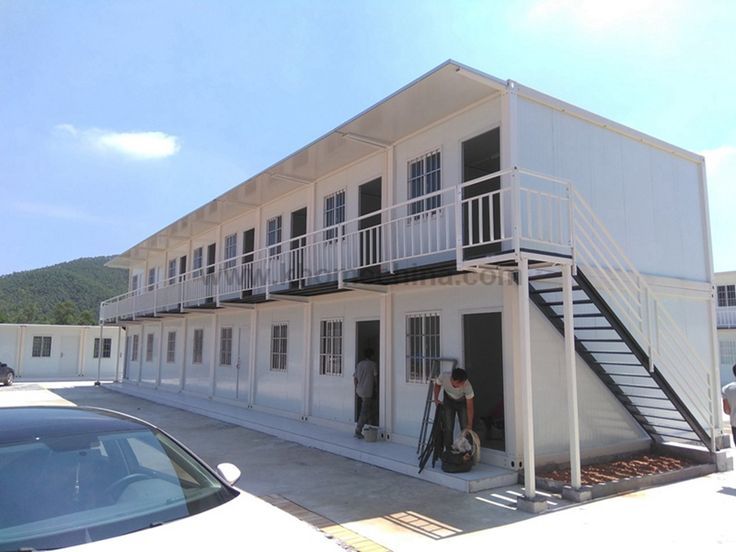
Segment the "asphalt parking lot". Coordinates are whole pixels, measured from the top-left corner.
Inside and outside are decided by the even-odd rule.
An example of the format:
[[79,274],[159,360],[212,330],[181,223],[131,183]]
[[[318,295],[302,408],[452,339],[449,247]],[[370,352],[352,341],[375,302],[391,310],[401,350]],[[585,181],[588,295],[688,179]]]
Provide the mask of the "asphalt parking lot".
[[736,542],[731,526],[736,500],[736,477],[732,471],[581,505],[570,504],[553,495],[548,498],[550,511],[538,517],[516,510],[514,503],[522,488],[517,486],[471,494],[462,493],[220,421],[87,384],[71,383],[18,383],[10,388],[0,388],[0,406],[27,404],[75,404],[108,408],[141,417],[171,433],[211,465],[227,461],[236,464],[245,474],[237,486],[258,496],[271,497],[309,512],[363,538],[355,548],[406,550],[484,545],[537,546],[582,550],[592,548],[607,550],[630,546],[639,547],[692,546],[707,550]]

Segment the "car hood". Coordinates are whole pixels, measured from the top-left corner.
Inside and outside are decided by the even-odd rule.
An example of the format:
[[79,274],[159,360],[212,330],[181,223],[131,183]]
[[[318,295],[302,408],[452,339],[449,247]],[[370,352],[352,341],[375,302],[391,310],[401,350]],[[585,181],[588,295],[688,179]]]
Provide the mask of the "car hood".
[[156,527],[108,539],[71,547],[64,550],[84,552],[102,551],[109,552],[121,552],[159,550],[174,550],[178,552],[212,550],[259,549],[286,550],[344,550],[316,529],[253,495],[240,491],[239,495],[225,504],[190,517],[178,520]]

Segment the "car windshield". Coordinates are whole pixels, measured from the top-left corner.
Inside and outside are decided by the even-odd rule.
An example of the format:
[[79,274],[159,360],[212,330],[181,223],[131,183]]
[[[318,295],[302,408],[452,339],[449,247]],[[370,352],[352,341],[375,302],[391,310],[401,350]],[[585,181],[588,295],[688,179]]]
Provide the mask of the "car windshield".
[[142,429],[104,434],[83,434],[49,438],[35,438],[31,441],[0,446],[0,551],[26,549],[52,549],[100,540],[150,527],[196,514],[225,503],[238,493],[225,486],[204,467],[164,434],[154,430]]

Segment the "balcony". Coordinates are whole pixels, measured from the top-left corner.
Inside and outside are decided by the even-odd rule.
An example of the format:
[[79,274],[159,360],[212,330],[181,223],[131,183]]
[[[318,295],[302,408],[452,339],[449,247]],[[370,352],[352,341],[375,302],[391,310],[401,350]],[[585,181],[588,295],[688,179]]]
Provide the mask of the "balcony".
[[143,290],[133,291],[101,302],[100,319],[106,323],[184,312],[191,309],[214,308],[230,303],[253,303],[270,300],[275,295],[311,295],[338,291],[358,282],[385,284],[450,274],[483,264],[514,264],[521,250],[543,257],[570,257],[572,253],[572,207],[570,186],[566,181],[520,169],[502,171],[416,198],[234,258],[224,260],[205,268],[192,271]]
[[716,308],[717,326],[718,329],[736,329],[736,306],[719,306]]

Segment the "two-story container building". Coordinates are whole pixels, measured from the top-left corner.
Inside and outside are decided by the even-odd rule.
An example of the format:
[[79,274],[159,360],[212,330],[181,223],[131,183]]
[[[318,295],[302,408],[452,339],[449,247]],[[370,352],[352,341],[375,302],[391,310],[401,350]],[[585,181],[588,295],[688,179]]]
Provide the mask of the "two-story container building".
[[704,158],[528,88],[448,61],[315,141],[130,248],[108,264],[130,270],[130,292],[101,304],[101,320],[128,328],[125,382],[160,395],[209,400],[213,409],[239,407],[335,432],[351,436],[356,413],[352,372],[366,346],[376,350],[380,376],[376,425],[385,440],[415,448],[421,428],[429,378],[456,362],[467,370],[476,393],[474,426],[483,444],[482,462],[534,476],[534,465],[594,458],[674,441],[716,452],[722,439],[712,266]]

